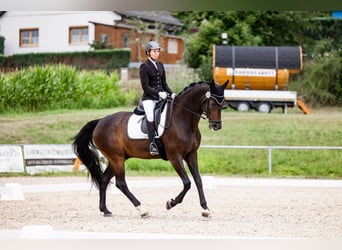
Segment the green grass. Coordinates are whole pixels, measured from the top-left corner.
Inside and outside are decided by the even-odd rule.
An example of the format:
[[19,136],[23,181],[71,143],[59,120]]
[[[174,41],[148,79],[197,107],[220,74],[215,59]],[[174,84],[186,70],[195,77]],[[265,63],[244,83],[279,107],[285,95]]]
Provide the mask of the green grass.
[[[342,146],[342,108],[318,109],[313,111],[313,115],[303,115],[299,109],[295,108],[289,110],[286,116],[276,109],[270,114],[263,114],[252,111],[247,113],[239,113],[226,108],[222,113],[223,128],[219,131],[213,132],[209,130],[207,121],[201,120],[200,125],[202,136],[202,145],[250,145],[273,146]],[[72,139],[82,126],[89,120],[102,117],[117,111],[131,111],[135,107],[118,107],[120,108],[93,110],[64,110],[44,112],[17,114],[8,114],[0,116],[0,144],[50,144],[55,143],[59,144],[72,143]],[[273,169],[272,176],[288,176],[336,178],[342,178],[342,150],[293,150],[273,149]],[[200,148],[198,154],[200,170],[202,174],[211,174],[229,176],[268,176],[268,151],[261,149],[208,149]],[[128,174],[133,175],[176,175],[169,162],[161,160],[149,160],[131,159],[126,162]]]

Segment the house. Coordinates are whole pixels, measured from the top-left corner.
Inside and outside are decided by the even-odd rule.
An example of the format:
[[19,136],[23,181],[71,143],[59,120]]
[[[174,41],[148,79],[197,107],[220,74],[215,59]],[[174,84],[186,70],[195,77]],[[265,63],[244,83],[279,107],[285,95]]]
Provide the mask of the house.
[[131,64],[138,63],[145,59],[144,44],[151,39],[157,40],[163,48],[160,58],[165,64],[174,64],[182,62],[183,56],[184,43],[182,38],[175,34],[182,26],[181,22],[166,11],[10,11],[8,12],[0,12],[0,35],[5,37],[5,45],[4,54],[8,55],[24,53],[46,52],[87,51],[93,48],[91,46],[95,41],[99,41],[109,46],[116,48],[131,48]]
[[157,40],[163,49],[159,59],[166,64],[176,64],[182,62],[183,57],[184,43],[183,39],[175,34],[181,29],[183,25],[179,20],[175,18],[166,11],[115,11],[116,14],[120,15],[121,20],[112,25],[108,25],[101,23],[92,22],[95,26],[95,40],[100,41],[98,40],[108,39],[108,43],[114,47],[127,48],[131,48],[131,62],[141,62],[146,58],[144,49],[144,45],[150,40]]

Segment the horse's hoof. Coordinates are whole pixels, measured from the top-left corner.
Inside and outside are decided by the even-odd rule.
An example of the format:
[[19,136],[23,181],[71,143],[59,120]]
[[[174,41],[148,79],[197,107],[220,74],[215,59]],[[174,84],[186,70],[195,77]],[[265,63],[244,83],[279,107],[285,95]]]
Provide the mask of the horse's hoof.
[[112,215],[112,214],[106,207],[104,208],[100,208],[100,211],[103,212],[103,216],[106,217],[111,217]]
[[169,210],[173,207],[171,203],[172,203],[172,200],[168,200],[166,204],[166,209]]
[[150,216],[149,212],[145,211],[147,212],[144,212],[140,214],[141,218],[146,218],[150,217]]
[[141,219],[142,218],[146,218],[150,217],[150,215],[148,211],[144,209],[145,208],[141,206],[137,206],[136,209],[139,211]]
[[212,217],[212,215],[208,209],[206,209],[202,211],[202,215],[204,218],[211,219]]

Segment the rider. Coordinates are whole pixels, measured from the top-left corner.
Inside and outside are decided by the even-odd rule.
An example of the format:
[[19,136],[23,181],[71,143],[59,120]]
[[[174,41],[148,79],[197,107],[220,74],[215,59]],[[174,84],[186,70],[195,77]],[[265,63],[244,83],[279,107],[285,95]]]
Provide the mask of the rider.
[[145,47],[145,52],[148,57],[149,58],[140,65],[140,78],[141,84],[143,91],[142,103],[144,108],[147,120],[148,137],[150,144],[150,155],[158,155],[159,153],[158,148],[155,142],[154,109],[157,102],[161,99],[165,99],[169,96],[174,99],[176,95],[172,91],[169,87],[166,81],[166,76],[163,63],[157,60],[159,56],[161,48],[159,44],[155,41],[149,41]]

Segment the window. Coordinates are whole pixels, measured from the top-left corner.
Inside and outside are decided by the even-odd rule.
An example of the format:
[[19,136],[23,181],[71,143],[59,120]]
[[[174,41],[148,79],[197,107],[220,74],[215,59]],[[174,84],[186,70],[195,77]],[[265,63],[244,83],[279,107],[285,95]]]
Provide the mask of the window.
[[176,39],[171,39],[171,37],[168,41],[168,53],[171,54],[177,54],[178,52],[178,44]]
[[69,30],[69,43],[72,44],[88,44],[88,27],[84,26],[86,27],[70,27]]
[[39,44],[39,29],[37,28],[34,28],[30,29],[20,29],[20,46],[23,47],[38,46]]
[[107,34],[101,34],[101,42],[104,43],[108,43],[109,41],[109,35]]
[[130,46],[130,37],[129,33],[123,33],[121,38],[122,40],[122,47],[125,48],[129,48]]

